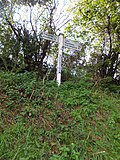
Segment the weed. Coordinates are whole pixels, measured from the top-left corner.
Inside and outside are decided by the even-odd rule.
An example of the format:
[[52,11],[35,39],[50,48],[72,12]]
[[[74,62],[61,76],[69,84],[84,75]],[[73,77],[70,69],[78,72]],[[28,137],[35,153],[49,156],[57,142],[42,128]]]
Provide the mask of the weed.
[[119,114],[120,108],[120,101],[118,92],[116,93],[107,89],[101,89],[102,87],[95,86],[91,79],[83,77],[78,81],[74,81],[64,82],[59,88],[54,81],[44,81],[44,84],[36,78],[34,73],[15,74],[15,73],[0,72],[1,81],[0,106],[0,159],[3,160],[7,159],[8,160],[63,160],[106,160],[119,159],[120,139],[119,129],[120,127],[120,118]]

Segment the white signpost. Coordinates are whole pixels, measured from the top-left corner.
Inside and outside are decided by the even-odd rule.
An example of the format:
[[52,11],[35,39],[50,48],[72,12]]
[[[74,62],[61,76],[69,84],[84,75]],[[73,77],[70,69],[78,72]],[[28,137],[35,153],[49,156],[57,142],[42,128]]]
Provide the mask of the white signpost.
[[[64,38],[64,34],[60,33],[62,34],[58,34],[60,35],[58,36],[51,34],[47,33],[43,33],[41,37],[41,38],[51,41],[58,43],[59,49],[58,55],[57,66],[57,82],[59,86],[61,83],[61,70],[62,58],[62,54],[64,47],[65,47],[71,50],[80,50],[80,44],[79,42],[75,42],[71,40],[67,39]],[[3,16],[2,11],[3,11],[5,12],[1,1],[0,3],[0,16]]]
[[67,48],[71,50],[78,50],[79,52],[80,48],[80,44],[79,42],[75,42],[71,40],[67,39],[64,38],[64,34],[60,33],[59,36],[54,35],[46,33],[43,33],[42,36],[43,40],[44,39],[58,43],[59,50],[58,51],[57,69],[57,82],[59,86],[61,83],[61,74],[62,58],[62,53],[64,48]]
[[57,82],[59,86],[61,83],[61,71],[62,69],[61,68],[62,64],[61,66],[62,62],[62,54],[64,47],[64,35],[63,34],[59,34],[59,42],[58,40],[59,47],[58,45],[59,49],[58,53],[57,66]]

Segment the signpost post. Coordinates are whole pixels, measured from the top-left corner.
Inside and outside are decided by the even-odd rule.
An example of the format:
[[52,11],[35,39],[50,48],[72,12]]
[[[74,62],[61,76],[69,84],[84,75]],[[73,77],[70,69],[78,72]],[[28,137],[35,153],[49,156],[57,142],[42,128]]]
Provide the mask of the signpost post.
[[62,64],[61,66],[62,62],[62,54],[64,47],[64,35],[63,34],[59,34],[59,50],[58,54],[57,67],[57,82],[59,86],[61,83],[61,72],[62,68],[61,70]]
[[58,43],[58,52],[57,67],[57,79],[58,87],[61,83],[61,72],[62,68],[61,70],[62,64],[62,57],[63,49],[66,48],[74,50],[80,50],[80,44],[79,42],[75,42],[71,40],[67,39],[64,38],[64,34],[60,33],[59,36],[54,35],[47,33],[43,33],[42,38],[44,39]]

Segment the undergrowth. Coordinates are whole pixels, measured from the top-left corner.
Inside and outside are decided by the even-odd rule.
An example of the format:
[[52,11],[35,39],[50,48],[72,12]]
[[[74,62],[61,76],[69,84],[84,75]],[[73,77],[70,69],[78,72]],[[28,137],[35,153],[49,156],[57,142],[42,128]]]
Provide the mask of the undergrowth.
[[[0,160],[120,160],[119,150],[120,152],[120,113],[119,115],[120,107],[119,91],[115,93],[109,90],[109,88],[103,90],[95,86],[93,82],[90,78],[83,78],[77,82],[75,81],[64,82],[59,88],[54,81],[48,81],[44,82],[36,79],[34,74],[30,73],[18,74],[4,72],[0,72],[0,143]],[[114,86],[115,87],[118,89],[120,87]]]

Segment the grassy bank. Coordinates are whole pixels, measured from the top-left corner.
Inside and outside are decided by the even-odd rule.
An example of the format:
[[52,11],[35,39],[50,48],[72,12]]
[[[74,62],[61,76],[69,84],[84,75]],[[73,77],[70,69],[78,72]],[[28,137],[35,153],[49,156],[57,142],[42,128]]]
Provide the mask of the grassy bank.
[[91,79],[85,78],[77,82],[73,81],[69,82],[65,82],[59,88],[54,81],[48,81],[43,84],[43,81],[36,80],[35,75],[30,73],[18,74],[0,72],[0,143],[0,160],[120,160],[119,150],[120,152],[120,97],[119,93],[110,92],[108,88],[103,90],[95,86]]

